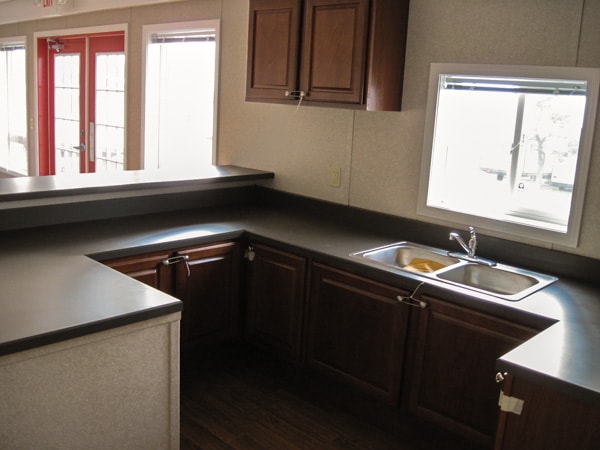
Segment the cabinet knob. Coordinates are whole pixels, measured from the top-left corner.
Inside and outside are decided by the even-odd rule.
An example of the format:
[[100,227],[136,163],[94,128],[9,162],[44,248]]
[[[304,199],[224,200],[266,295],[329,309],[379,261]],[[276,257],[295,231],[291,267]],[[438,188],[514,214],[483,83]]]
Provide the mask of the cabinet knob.
[[245,251],[244,256],[244,258],[251,262],[254,260],[255,256],[255,252],[252,246],[248,246]]

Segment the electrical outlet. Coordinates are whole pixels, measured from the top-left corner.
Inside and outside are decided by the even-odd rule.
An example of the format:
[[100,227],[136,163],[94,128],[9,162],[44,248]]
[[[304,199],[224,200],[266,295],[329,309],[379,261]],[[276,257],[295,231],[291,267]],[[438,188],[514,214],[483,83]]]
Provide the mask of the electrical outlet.
[[331,167],[329,171],[329,185],[333,187],[340,187],[341,185],[341,168],[339,167]]

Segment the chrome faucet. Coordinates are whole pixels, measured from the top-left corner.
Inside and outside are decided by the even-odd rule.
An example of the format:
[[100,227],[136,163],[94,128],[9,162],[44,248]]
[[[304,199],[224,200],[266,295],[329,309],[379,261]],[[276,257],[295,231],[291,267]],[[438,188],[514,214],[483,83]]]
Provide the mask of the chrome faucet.
[[457,231],[453,231],[449,233],[449,240],[456,240],[465,251],[467,254],[468,258],[474,259],[476,258],[477,240],[477,236],[474,228],[471,225],[469,228],[470,237],[468,245]]

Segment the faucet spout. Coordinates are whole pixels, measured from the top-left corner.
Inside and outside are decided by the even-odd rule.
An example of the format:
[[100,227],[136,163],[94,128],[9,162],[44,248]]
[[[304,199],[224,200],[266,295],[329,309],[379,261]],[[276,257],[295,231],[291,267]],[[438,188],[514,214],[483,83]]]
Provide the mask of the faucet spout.
[[476,251],[477,247],[477,236],[475,231],[473,227],[469,227],[470,238],[467,244],[459,233],[455,231],[449,232],[449,240],[456,240],[459,244],[465,251],[469,258],[475,258]]

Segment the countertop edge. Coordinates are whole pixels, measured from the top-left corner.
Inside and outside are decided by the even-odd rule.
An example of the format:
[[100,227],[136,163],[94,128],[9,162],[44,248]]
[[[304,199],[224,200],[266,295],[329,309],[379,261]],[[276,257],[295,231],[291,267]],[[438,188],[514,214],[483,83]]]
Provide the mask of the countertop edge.
[[172,175],[163,172],[138,170],[132,171],[125,171],[114,174],[95,173],[65,176],[25,177],[0,179],[0,202],[10,202],[72,196],[134,191],[156,188],[180,188],[222,183],[261,180],[274,178],[274,173],[265,171],[230,165],[212,166],[211,168],[186,175]]
[[11,354],[65,341],[99,332],[104,331],[174,313],[182,311],[183,307],[182,302],[174,298],[173,302],[155,307],[133,312],[119,316],[54,331],[39,335],[0,344],[0,357]]

